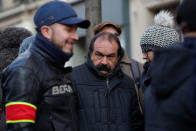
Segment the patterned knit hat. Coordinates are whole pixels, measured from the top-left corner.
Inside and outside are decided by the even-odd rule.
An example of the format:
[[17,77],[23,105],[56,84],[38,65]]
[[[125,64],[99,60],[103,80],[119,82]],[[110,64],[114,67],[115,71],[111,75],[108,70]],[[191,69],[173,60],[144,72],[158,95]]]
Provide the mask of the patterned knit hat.
[[179,41],[179,36],[175,29],[173,28],[174,24],[173,16],[167,11],[161,11],[155,16],[154,20],[155,24],[150,27],[146,29],[142,37],[141,38],[140,45],[142,49],[142,52],[146,52],[150,50],[153,50],[159,48],[166,48],[175,43]]

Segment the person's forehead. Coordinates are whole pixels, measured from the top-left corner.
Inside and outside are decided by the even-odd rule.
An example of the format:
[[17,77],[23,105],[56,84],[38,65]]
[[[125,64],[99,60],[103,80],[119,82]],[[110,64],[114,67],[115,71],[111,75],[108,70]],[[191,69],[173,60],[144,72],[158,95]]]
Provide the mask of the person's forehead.
[[111,41],[104,39],[106,40],[98,39],[97,39],[94,44],[94,50],[98,50],[109,51],[115,51],[113,52],[117,51],[118,46],[116,41],[115,40],[111,40]]

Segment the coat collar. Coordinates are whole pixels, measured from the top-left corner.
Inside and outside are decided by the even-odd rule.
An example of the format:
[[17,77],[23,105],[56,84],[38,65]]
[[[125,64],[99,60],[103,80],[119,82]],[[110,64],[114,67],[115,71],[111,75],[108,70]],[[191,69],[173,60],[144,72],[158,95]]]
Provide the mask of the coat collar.
[[36,48],[33,50],[35,50],[41,54],[42,55],[46,57],[47,57],[48,60],[58,66],[62,68],[64,68],[65,62],[66,62],[71,58],[72,54],[65,53],[53,43],[48,40],[45,38],[39,33],[37,33],[35,40],[35,42],[31,45]]

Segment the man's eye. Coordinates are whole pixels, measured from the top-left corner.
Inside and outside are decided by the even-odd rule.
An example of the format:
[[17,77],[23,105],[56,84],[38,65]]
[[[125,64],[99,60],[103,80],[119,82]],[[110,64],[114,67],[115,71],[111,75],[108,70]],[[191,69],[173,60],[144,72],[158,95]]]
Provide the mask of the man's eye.
[[95,55],[99,56],[103,56],[101,53],[97,52],[95,52]]
[[100,59],[105,55],[103,55],[100,53],[96,52],[95,54],[98,59]]
[[73,32],[76,31],[72,28],[69,28],[68,27],[67,32]]
[[111,58],[115,57],[115,55],[109,55],[106,57]]
[[118,37],[120,35],[118,33],[114,33],[114,35]]
[[76,32],[77,30],[77,28],[72,26],[68,26],[64,28],[66,31],[71,33],[72,32]]
[[95,54],[98,56],[103,56],[101,54],[97,53]]

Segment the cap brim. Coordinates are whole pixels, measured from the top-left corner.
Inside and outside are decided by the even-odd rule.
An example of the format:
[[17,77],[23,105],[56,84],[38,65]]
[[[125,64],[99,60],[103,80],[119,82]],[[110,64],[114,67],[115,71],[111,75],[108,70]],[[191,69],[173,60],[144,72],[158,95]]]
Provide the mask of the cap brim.
[[77,27],[84,28],[88,28],[90,25],[90,21],[89,20],[76,17],[72,17],[61,21],[59,21],[59,23],[64,24],[72,25],[75,24],[79,26]]

